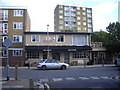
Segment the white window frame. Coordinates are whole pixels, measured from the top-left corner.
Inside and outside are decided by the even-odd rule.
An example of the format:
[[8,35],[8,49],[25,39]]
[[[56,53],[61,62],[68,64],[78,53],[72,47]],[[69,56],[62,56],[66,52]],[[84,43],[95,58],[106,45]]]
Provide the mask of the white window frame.
[[8,10],[0,10],[0,19],[1,17],[3,21],[8,21]]
[[86,35],[73,35],[72,38],[72,44],[76,46],[81,46],[88,45],[88,36]]
[[21,10],[14,10],[14,16],[23,16],[23,12],[25,11]]
[[62,14],[63,14],[63,10],[59,10],[59,13]]
[[[31,35],[31,41],[32,43],[36,43],[40,42],[40,35],[35,35]],[[33,42],[33,36],[35,37]]]
[[61,15],[58,17],[61,19],[63,19],[63,16]]
[[[56,42],[59,43],[64,43],[65,41],[65,35],[61,34],[57,35],[56,36]],[[60,36],[63,36],[63,40],[60,39]],[[61,40],[58,40],[59,39]]]
[[23,29],[23,22],[14,22],[13,25],[13,29]]
[[63,26],[59,26],[59,29],[63,29]]
[[2,40],[3,38],[3,43],[5,40],[6,38],[7,40],[8,36],[3,36]]
[[80,15],[81,13],[82,12],[77,12],[77,15]]
[[23,37],[19,35],[13,35],[13,43],[22,43],[23,42],[22,38],[23,40]]
[[13,52],[13,56],[22,56],[22,54],[23,50],[19,49],[12,50]]
[[63,24],[63,20],[61,20],[60,19],[59,24]]

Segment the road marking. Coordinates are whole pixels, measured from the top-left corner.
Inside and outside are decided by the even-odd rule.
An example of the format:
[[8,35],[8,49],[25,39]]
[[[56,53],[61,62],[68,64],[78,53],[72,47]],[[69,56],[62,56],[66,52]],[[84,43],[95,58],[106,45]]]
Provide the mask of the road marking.
[[75,80],[75,78],[71,77],[66,77],[66,80]]
[[53,81],[62,81],[64,79],[60,78],[53,78]]
[[92,79],[101,79],[98,77],[89,77]]
[[90,78],[84,77],[77,77],[80,79],[88,80]]
[[40,82],[48,82],[50,80],[46,79],[40,79]]
[[45,88],[48,90],[50,90],[50,86],[46,83],[44,83]]
[[0,81],[0,84],[2,84],[6,83],[6,81]]
[[112,79],[112,78],[104,76],[103,76],[99,78],[103,79]]

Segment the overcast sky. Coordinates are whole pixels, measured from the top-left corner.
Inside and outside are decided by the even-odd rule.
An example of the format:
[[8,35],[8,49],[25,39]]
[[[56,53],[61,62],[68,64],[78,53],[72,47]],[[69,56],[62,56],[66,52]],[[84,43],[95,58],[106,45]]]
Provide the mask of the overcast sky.
[[81,7],[88,7],[92,8],[93,20],[93,30],[95,31],[99,31],[101,29],[105,31],[107,26],[108,26],[110,22],[117,22],[118,20],[118,1],[120,1],[120,0],[0,0],[0,6],[26,6],[28,9],[29,14],[31,21],[31,30],[34,31],[47,31],[47,24],[49,24],[49,31],[54,31],[54,10],[57,5],[57,4],[68,5],[72,5],[70,6],[75,5]]

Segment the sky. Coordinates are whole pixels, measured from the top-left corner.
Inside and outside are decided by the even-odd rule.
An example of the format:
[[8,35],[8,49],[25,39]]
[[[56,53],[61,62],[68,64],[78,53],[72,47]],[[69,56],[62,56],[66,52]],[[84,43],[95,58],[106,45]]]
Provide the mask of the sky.
[[54,31],[54,10],[57,5],[75,5],[81,7],[87,7],[92,8],[93,27],[93,31],[99,31],[101,30],[106,31],[106,27],[110,24],[108,23],[117,22],[118,20],[118,1],[120,1],[120,0],[0,0],[0,6],[23,6],[27,7],[28,11],[31,21],[31,31],[47,31],[47,26],[49,23],[49,30],[50,32]]

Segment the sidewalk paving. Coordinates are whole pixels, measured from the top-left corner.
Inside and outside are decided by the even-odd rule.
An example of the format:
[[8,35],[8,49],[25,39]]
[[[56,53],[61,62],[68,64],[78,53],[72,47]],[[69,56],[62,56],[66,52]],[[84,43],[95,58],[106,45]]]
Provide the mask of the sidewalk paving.
[[[5,81],[7,80],[4,78],[0,78],[0,90],[1,88],[1,84],[2,84],[2,88],[4,88],[1,90],[5,90],[3,89],[6,88],[8,89],[13,88],[29,88],[27,89],[31,88],[34,88],[34,85],[32,80],[28,79],[24,79],[16,80],[12,78],[11,77],[9,81]],[[94,68],[101,67],[102,69],[102,66],[104,68],[105,67],[113,67],[117,65],[111,64],[106,64],[105,63],[104,67],[103,66],[104,65],[100,64],[98,65],[85,65],[71,66],[68,68]],[[24,69],[24,68],[28,69],[28,67],[19,67],[19,69]],[[30,67],[30,69],[36,69],[36,67]],[[41,89],[45,88],[44,87],[41,83],[40,87],[41,86],[43,87]],[[15,67],[10,67],[11,69],[15,69]],[[4,68],[5,67],[0,67],[0,69]]]

